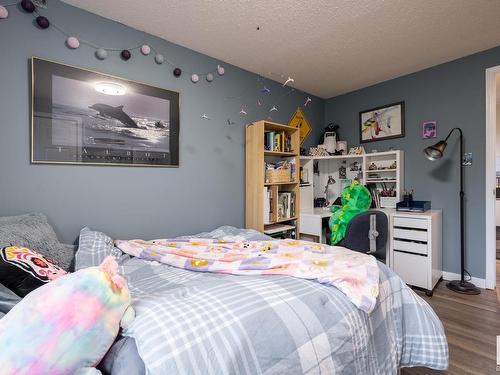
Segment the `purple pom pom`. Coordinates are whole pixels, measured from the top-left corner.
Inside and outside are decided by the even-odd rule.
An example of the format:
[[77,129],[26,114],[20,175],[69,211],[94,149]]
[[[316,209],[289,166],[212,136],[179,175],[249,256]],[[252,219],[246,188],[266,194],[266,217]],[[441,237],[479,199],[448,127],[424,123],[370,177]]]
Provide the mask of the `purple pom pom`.
[[178,78],[179,77],[181,76],[182,72],[183,71],[179,68],[175,68],[173,71],[173,75]]
[[49,21],[46,17],[42,16],[38,16],[36,19],[36,22],[41,29],[46,29],[50,26],[50,22]]
[[122,59],[126,61],[130,59],[131,57],[131,52],[128,50],[122,50],[120,55]]
[[22,0],[21,2],[21,6],[25,12],[26,11],[28,13],[32,13],[35,11],[35,7],[32,1],[30,0]]

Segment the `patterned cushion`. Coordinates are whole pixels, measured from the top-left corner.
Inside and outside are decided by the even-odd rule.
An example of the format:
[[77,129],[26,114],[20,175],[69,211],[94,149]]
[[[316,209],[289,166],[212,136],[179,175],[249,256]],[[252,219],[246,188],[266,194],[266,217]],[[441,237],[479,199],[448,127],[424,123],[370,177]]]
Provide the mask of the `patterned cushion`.
[[70,270],[74,257],[74,253],[71,248],[60,243],[53,229],[48,222],[45,215],[37,213],[6,217],[0,217],[0,244],[22,246],[32,249],[41,254],[55,260],[64,270]]
[[67,273],[57,265],[40,254],[28,248],[17,246],[10,246],[0,249],[0,283],[4,285],[19,296],[23,297],[35,289]]
[[87,227],[85,227],[80,231],[79,244],[75,259],[75,270],[79,270],[91,266],[96,266],[102,263],[105,258],[109,255],[116,255],[115,252],[112,238],[101,232],[94,231]]

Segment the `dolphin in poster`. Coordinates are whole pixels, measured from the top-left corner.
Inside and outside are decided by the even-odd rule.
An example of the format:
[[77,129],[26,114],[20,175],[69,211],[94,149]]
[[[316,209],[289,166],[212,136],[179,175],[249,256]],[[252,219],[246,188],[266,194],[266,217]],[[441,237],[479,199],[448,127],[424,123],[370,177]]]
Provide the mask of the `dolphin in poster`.
[[115,107],[106,104],[99,103],[89,106],[89,108],[99,112],[99,115],[108,117],[113,118],[119,121],[127,127],[132,128],[138,128],[138,126],[134,120],[128,115],[123,111],[123,105]]

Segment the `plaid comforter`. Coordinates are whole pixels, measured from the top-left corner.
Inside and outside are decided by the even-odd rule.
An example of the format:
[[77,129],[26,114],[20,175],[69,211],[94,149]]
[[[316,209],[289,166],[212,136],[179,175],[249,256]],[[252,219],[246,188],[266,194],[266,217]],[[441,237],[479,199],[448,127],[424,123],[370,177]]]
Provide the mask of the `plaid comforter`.
[[[331,286],[285,276],[245,276],[199,273],[147,261],[121,254],[105,234],[83,229],[80,239],[80,248],[76,257],[77,268],[98,264],[110,252],[120,257],[121,271],[128,281],[136,314],[135,322],[123,335],[135,338],[139,353],[149,374],[396,374],[399,367],[425,366],[437,369],[446,369],[448,364],[448,348],[442,325],[430,306],[405,285],[402,280],[381,263],[378,303],[369,315],[355,307],[342,292]],[[261,240],[255,231],[238,231],[228,226],[210,233],[203,233],[198,237],[217,238],[237,234],[249,240]]]

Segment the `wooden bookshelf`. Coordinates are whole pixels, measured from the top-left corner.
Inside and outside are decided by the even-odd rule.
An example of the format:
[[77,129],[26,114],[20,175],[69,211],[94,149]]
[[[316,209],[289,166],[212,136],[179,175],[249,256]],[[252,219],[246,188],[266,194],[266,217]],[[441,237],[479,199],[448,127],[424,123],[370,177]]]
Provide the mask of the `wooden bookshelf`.
[[[245,215],[246,227],[262,232],[274,230],[278,223],[286,228],[295,227],[295,234],[297,239],[299,232],[300,200],[299,178],[300,160],[300,142],[298,129],[285,125],[263,120],[246,125],[246,210]],[[281,159],[295,162],[295,176],[292,181],[267,183],[265,179],[265,163]],[[291,151],[273,151],[265,149],[265,132],[283,132],[290,137]],[[292,217],[284,219],[278,217],[278,196],[279,192],[294,192],[294,211]],[[269,189],[273,197],[271,210],[272,214],[268,224],[264,224],[264,197],[265,187]]]

